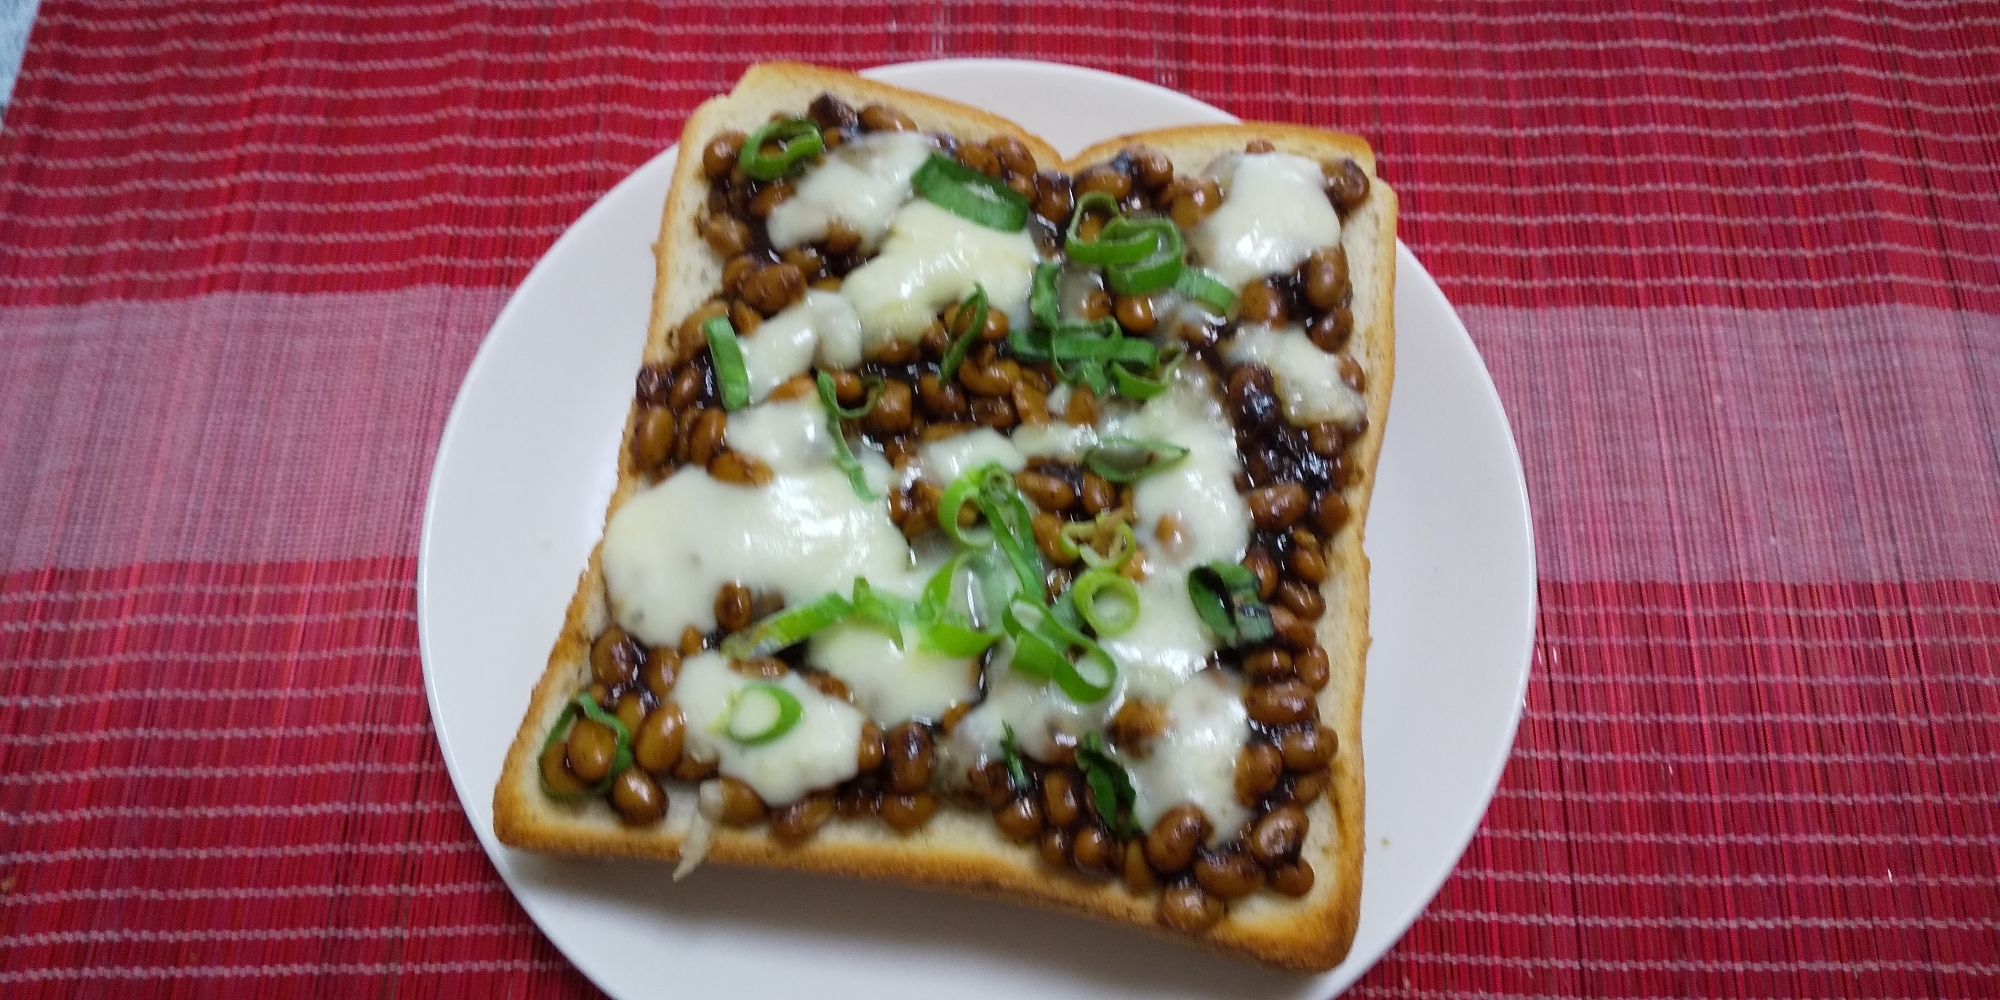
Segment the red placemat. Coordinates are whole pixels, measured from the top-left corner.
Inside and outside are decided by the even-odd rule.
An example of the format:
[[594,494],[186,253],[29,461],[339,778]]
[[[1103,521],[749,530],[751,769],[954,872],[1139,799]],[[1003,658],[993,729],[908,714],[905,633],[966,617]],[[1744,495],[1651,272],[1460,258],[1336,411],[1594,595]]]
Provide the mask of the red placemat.
[[674,139],[686,113],[760,57],[855,66],[958,54],[1054,59],[1147,78],[1248,117],[1345,127],[1373,141],[1406,206],[1402,234],[1461,310],[1506,400],[1530,479],[1543,581],[1535,671],[1517,749],[1483,829],[1429,911],[1353,993],[1373,997],[1979,997],[2000,995],[2000,197],[2000,6],[1964,4],[1599,4],[1319,5],[744,3],[664,10],[635,3],[44,3],[0,135],[0,991],[8,995],[589,995],[594,991],[527,922],[479,850],[443,771],[423,700],[412,596],[417,526],[434,441],[473,350],[511,288],[567,224],[621,176]]

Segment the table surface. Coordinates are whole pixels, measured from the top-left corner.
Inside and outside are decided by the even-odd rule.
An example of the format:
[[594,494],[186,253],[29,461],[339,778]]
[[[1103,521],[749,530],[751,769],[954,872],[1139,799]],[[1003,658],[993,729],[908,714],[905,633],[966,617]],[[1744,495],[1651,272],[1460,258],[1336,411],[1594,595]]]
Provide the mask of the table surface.
[[1402,235],[1458,306],[1508,406],[1535,506],[1542,611],[1525,717],[1496,799],[1458,869],[1410,932],[1351,992],[1362,997],[1967,997],[2000,995],[2000,178],[2000,5],[1914,2],[1542,4],[1151,3],[720,3],[671,9],[620,2],[42,2],[0,134],[0,991],[8,995],[591,995],[595,991],[526,920],[479,849],[446,776],[426,710],[413,609],[419,515],[438,432],[476,346],[513,286],[564,228],[758,57],[853,66],[969,54],[1060,60],[1152,80],[1246,117],[1340,127],[1366,136],[1404,200]]

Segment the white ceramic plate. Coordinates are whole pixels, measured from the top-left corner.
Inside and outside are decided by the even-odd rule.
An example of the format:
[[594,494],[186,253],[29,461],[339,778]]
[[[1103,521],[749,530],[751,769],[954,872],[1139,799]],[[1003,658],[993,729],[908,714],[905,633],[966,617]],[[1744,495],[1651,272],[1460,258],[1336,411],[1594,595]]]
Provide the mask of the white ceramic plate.
[[[660,864],[562,862],[504,849],[492,837],[491,791],[614,487],[616,449],[647,327],[654,239],[675,152],[670,149],[628,177],[581,217],[536,266],[498,318],[471,366],[439,445],[425,518],[419,573],[420,637],[433,719],[457,791],[493,863],[545,934],[612,997],[790,994],[825,998],[948,995],[960,1000],[1040,998],[1325,997],[1349,985],[1401,936],[1452,868],[1480,820],[1508,754],[1523,695],[1532,639],[1535,570],[1522,472],[1498,397],[1465,330],[1427,272],[1399,246],[1397,378],[1366,543],[1373,562],[1373,633],[1364,716],[1368,843],[1360,929],[1346,964],[1321,977],[1274,973],[1129,930],[1013,905],[849,880],[710,866],[676,886]],[[1066,154],[1121,131],[1232,119],[1201,102],[1122,77],[1056,65],[1002,61],[948,61],[881,68],[870,76],[989,108],[1043,135]]]

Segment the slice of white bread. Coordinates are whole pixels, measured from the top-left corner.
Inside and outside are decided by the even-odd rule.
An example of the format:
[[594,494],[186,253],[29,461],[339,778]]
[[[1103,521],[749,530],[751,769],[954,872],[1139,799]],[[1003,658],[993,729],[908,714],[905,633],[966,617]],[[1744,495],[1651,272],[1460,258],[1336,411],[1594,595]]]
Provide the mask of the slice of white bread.
[[[1359,912],[1363,786],[1359,723],[1367,633],[1367,568],[1361,538],[1393,374],[1394,193],[1377,180],[1366,204],[1349,215],[1343,231],[1354,290],[1354,349],[1368,372],[1366,433],[1349,448],[1365,473],[1345,494],[1353,516],[1327,546],[1326,614],[1319,629],[1332,663],[1332,679],[1320,696],[1322,723],[1340,737],[1329,790],[1308,808],[1312,826],[1303,853],[1318,873],[1312,892],[1297,900],[1262,891],[1231,904],[1228,918],[1192,940],[1218,951],[1303,971],[1331,968],[1349,949]],[[661,363],[697,349],[678,342],[680,320],[713,295],[723,263],[694,229],[706,195],[700,152],[710,137],[726,130],[749,131],[779,112],[799,114],[823,92],[857,107],[882,101],[905,111],[920,127],[975,141],[1009,133],[1025,143],[1043,167],[1076,172],[1138,144],[1168,153],[1180,172],[1198,172],[1215,157],[1258,137],[1315,160],[1352,158],[1374,179],[1374,160],[1365,143],[1350,136],[1283,125],[1208,126],[1155,132],[1102,143],[1064,164],[1048,144],[985,112],[833,71],[787,63],[753,67],[730,95],[707,102],[688,120],[657,246],[658,279],[644,360]],[[946,806],[918,832],[901,836],[877,820],[830,823],[803,846],[781,846],[761,828],[715,827],[705,856],[709,861],[791,868],[913,883],[1058,907],[1106,920],[1164,931],[1154,894],[1134,895],[1116,881],[1093,882],[1047,867],[1033,848],[1007,842],[986,812]],[[589,643],[610,623],[598,553],[593,552],[508,757],[494,800],[496,835],[512,847],[563,854],[677,859],[697,814],[693,789],[670,785],[668,819],[644,829],[625,826],[600,798],[573,804],[551,800],[540,788],[538,752],[569,698],[590,683]],[[606,519],[640,487],[630,457],[633,420],[628,418],[618,480]]]

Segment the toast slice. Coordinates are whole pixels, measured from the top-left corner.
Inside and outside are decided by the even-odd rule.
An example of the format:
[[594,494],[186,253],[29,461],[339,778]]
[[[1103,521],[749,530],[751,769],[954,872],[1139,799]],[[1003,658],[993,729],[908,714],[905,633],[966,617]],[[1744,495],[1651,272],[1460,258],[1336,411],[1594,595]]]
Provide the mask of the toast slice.
[[[1014,782],[1002,764],[1023,764],[1030,789],[1014,799],[1054,803],[1057,771],[1068,779],[1093,777],[1092,767],[1078,771],[1076,744],[1052,728],[1038,748],[1026,736],[1018,753],[1009,728],[1006,762],[965,748],[963,734],[980,727],[973,705],[1012,679],[978,681],[971,696],[942,712],[915,712],[920,721],[866,720],[858,737],[864,762],[870,738],[894,759],[877,769],[788,802],[739,804],[743,784],[719,764],[697,759],[696,745],[717,741],[722,722],[735,726],[741,679],[723,715],[698,728],[691,717],[674,743],[675,763],[669,769],[641,771],[650,795],[660,795],[666,813],[662,819],[633,824],[624,817],[653,815],[655,803],[586,794],[573,801],[550,797],[544,765],[553,747],[558,780],[575,767],[577,730],[589,727],[572,721],[577,694],[596,688],[608,710],[623,690],[634,702],[628,719],[635,747],[659,760],[663,738],[645,731],[659,707],[697,695],[684,691],[697,664],[728,629],[721,613],[702,624],[687,626],[678,643],[664,633],[651,642],[633,641],[621,626],[637,627],[608,594],[605,544],[593,550],[494,792],[495,830],[502,842],[523,849],[584,856],[634,856],[681,861],[683,872],[694,859],[845,874],[913,883],[1067,909],[1122,924],[1186,936],[1219,952],[1298,970],[1331,969],[1348,952],[1358,915],[1362,855],[1363,777],[1359,725],[1368,631],[1367,561],[1362,536],[1393,376],[1394,193],[1375,177],[1373,154],[1359,138],[1278,124],[1190,127],[1129,136],[1092,147],[1066,163],[1045,142],[990,114],[847,74],[793,63],[753,66],[730,95],[707,102],[688,120],[656,250],[658,279],[637,397],[624,431],[617,486],[607,512],[608,526],[628,503],[663,484],[671,471],[656,465],[659,419],[649,414],[669,407],[677,372],[699,371],[699,399],[712,404],[719,389],[699,319],[713,318],[709,304],[728,283],[740,305],[743,273],[725,274],[727,261],[717,248],[731,249],[729,234],[714,233],[717,212],[738,211],[711,188],[727,188],[741,178],[711,182],[704,164],[712,140],[730,133],[751,132],[775,115],[799,115],[812,109],[815,118],[873,111],[883,128],[829,128],[849,141],[893,130],[898,122],[949,136],[960,146],[960,158],[985,159],[962,146],[1009,140],[1044,171],[1059,171],[1081,183],[1092,168],[1114,169],[1145,189],[1129,151],[1149,150],[1148,166],[1168,159],[1177,177],[1192,178],[1248,146],[1326,163],[1329,174],[1358,171],[1365,183],[1345,187],[1338,241],[1344,250],[1351,292],[1335,310],[1310,303],[1302,272],[1271,287],[1315,324],[1328,324],[1336,311],[1351,315],[1351,332],[1340,335],[1351,364],[1341,372],[1361,388],[1342,399],[1346,409],[1340,432],[1330,446],[1339,462],[1303,459],[1310,476],[1295,468],[1246,470],[1252,489],[1306,480],[1313,510],[1299,525],[1317,542],[1321,571],[1296,570],[1301,560],[1272,530],[1246,525],[1249,549],[1264,549],[1263,560],[1293,591],[1271,596],[1276,618],[1300,617],[1283,609],[1286,597],[1308,609],[1316,602],[1298,592],[1302,574],[1323,576],[1316,603],[1324,608],[1312,644],[1324,650],[1324,678],[1286,675],[1316,700],[1317,727],[1338,745],[1324,767],[1287,770],[1244,822],[1242,839],[1223,839],[1198,851],[1238,862],[1200,875],[1161,874],[1144,861],[1148,835],[1129,836],[1141,806],[1106,790],[1122,803],[1107,814],[1095,811],[1098,795],[1071,781],[1083,818],[1053,835],[1055,810],[1034,820],[1045,835],[1023,837],[1019,822],[1007,829],[995,819]],[[684,469],[705,464],[711,476],[737,484],[771,473],[733,455],[733,438],[689,459],[689,437],[701,433],[698,420],[677,422],[670,451]],[[1257,821],[1283,807],[1295,808],[1306,816],[1303,843],[1281,845],[1286,857],[1254,871],[1242,868]],[[1288,406],[1306,397],[1294,389],[1311,381],[1287,366],[1302,331],[1268,324],[1271,352],[1252,359],[1276,377],[1250,390]],[[1206,391],[1219,400],[1229,396],[1226,380],[1242,359],[1227,355],[1233,340],[1197,345],[1182,369],[1210,366],[1214,376],[1174,375],[1195,389],[1170,389],[1168,395]],[[760,659],[765,679],[802,677],[821,692],[839,694],[883,712],[859,680],[851,687],[828,678],[792,651],[789,660]],[[892,380],[930,363],[935,374],[935,343],[870,344],[870,365]],[[1115,761],[1140,769],[1147,759],[1145,734],[1120,741],[1133,726],[1108,721],[1110,703],[1145,699],[1121,694],[1106,701],[1096,725],[1110,740]],[[872,236],[857,233],[830,234],[808,245],[847,268],[870,259]],[[900,746],[923,742],[928,780],[919,789],[891,770]],[[1315,728],[1309,724],[1250,722],[1270,758],[1280,757],[1286,732]],[[1217,892],[1188,887],[1286,878],[1288,893],[1256,888],[1223,904]],[[1053,387],[1041,402],[1055,412],[1054,425],[1079,412],[1075,389]],[[803,375],[770,389],[767,403],[811,399],[811,387]],[[794,686],[810,717],[849,720],[855,709],[821,706],[806,687]],[[919,466],[927,455],[913,434],[883,451],[900,451],[898,468]],[[1025,472],[1071,475],[1075,456],[1031,459]],[[1241,658],[1226,651],[1218,656],[1231,667],[1204,671],[1240,687]],[[875,491],[895,493],[890,503],[922,493],[923,483],[907,484],[908,475]],[[1142,525],[1161,541],[1141,541],[1142,556],[1161,556],[1166,525]],[[1303,428],[1271,433],[1289,441],[1296,453],[1308,439]],[[1084,838],[1111,855],[1084,866]],[[777,317],[735,315],[739,330]],[[895,367],[897,351],[926,352],[913,363]],[[884,441],[867,419],[845,426]],[[1043,229],[1040,251],[1050,255],[1048,234],[1060,227],[1035,221]],[[1210,922],[1188,896],[1225,916]],[[996,659],[984,668],[995,676],[1013,677]],[[1032,409],[1035,393],[1012,397],[1022,410]],[[1181,908],[1170,914],[1165,896],[1178,892]],[[1018,303],[1013,310],[1015,328],[1027,325]],[[1310,761],[1316,745],[1308,739],[1300,752]],[[1117,822],[1128,836],[1104,838]],[[1123,404],[1123,412],[1140,413],[1144,404]],[[1216,324],[1220,332],[1235,332],[1240,324]],[[1345,517],[1321,510],[1344,504]],[[1285,646],[1305,659],[1306,645]],[[914,523],[903,532],[914,537],[923,533]],[[975,352],[975,366],[994,360]],[[1106,411],[1121,409],[1107,394]],[[1007,312],[995,294],[995,313]],[[1298,869],[1309,868],[1301,887]]]

